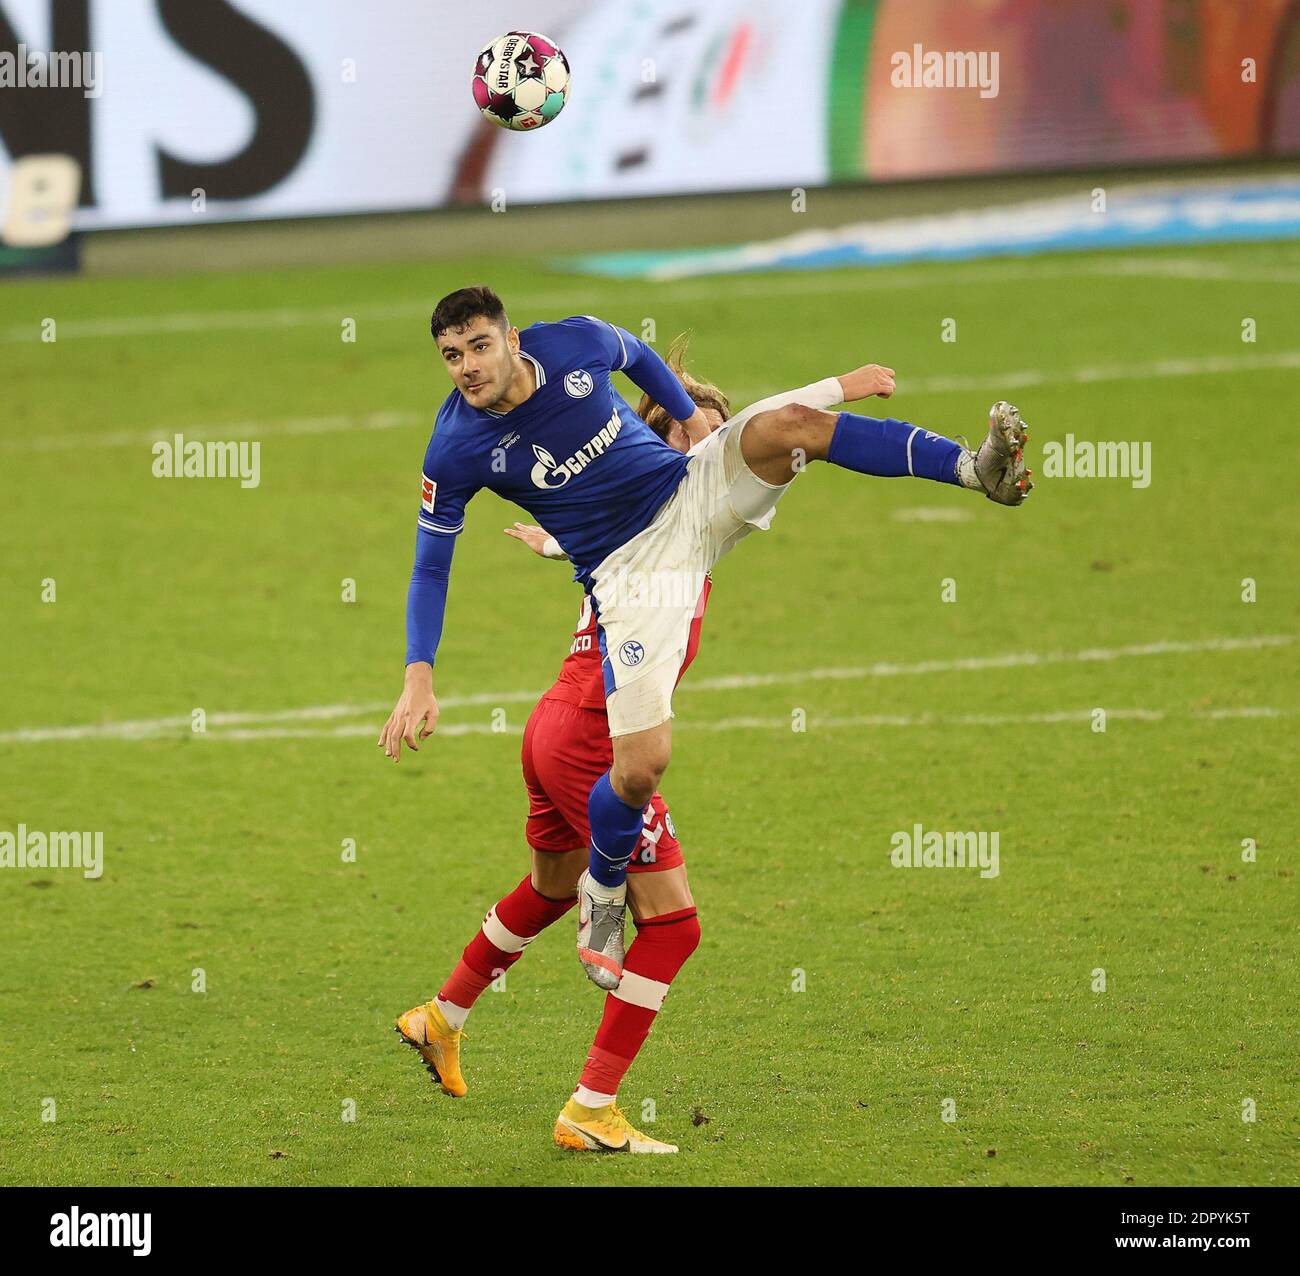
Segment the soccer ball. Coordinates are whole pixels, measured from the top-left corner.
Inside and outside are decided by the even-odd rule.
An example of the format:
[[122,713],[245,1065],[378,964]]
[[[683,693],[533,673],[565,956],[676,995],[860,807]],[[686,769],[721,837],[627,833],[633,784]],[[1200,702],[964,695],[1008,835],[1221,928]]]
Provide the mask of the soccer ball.
[[544,126],[558,115],[567,100],[570,75],[568,63],[562,51],[547,37],[536,33],[512,31],[492,41],[479,53],[472,82],[474,99],[482,114],[495,125],[517,131],[526,131]]

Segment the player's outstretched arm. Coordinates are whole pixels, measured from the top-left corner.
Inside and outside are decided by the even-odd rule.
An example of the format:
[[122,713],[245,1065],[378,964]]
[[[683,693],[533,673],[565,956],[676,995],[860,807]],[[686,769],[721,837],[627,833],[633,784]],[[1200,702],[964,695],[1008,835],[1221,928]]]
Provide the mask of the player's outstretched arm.
[[653,348],[624,329],[596,320],[605,335],[612,333],[618,344],[606,343],[611,370],[624,372],[637,386],[668,411],[684,429],[692,446],[707,437],[710,431],[708,421],[703,412],[693,401],[674,372]]
[[376,743],[395,763],[399,761],[403,742],[414,751],[418,751],[418,741],[427,738],[435,730],[439,711],[432,684],[432,667],[442,631],[455,537],[422,530],[417,533],[416,559],[408,592],[407,609],[407,650],[404,688]]
[[439,711],[432,685],[432,664],[420,661],[407,665],[404,689],[383,729],[378,743],[395,762],[399,761],[403,741],[414,751],[418,751],[417,739],[422,740],[432,734],[436,727]]
[[732,418],[733,426],[747,421],[760,414],[795,405],[826,411],[836,405],[875,395],[887,398],[894,394],[895,376],[893,369],[870,363],[838,377],[831,377],[759,400],[743,409]]
[[874,364],[867,364],[837,378],[843,390],[842,402],[853,402],[857,400],[877,396],[888,399],[896,390],[896,374],[892,368]]

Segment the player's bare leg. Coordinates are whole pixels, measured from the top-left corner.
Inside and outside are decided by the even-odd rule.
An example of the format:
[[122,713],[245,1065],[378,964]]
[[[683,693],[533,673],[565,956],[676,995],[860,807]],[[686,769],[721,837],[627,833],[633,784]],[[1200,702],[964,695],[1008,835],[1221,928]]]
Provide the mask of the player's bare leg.
[[660,785],[671,758],[671,720],[650,729],[612,738],[613,762],[611,770],[611,780],[615,790],[628,805],[643,809]]
[[1000,399],[991,409],[988,433],[976,451],[916,426],[890,418],[881,420],[793,405],[756,415],[747,424],[741,439],[741,452],[750,470],[765,483],[778,486],[786,484],[812,460],[827,461],[858,472],[885,477],[906,476],[929,478],[983,492],[992,500],[1005,505],[1020,505],[1033,486],[1023,460],[1023,446],[1029,435],[1015,406]]
[[639,872],[630,874],[628,882],[628,901],[635,921],[640,925],[655,918],[695,907],[688,880],[685,865],[659,872]]
[[577,884],[579,907],[577,946],[579,959],[590,980],[607,991],[618,987],[624,960],[624,919],[626,896],[626,868],[640,840],[643,810],[653,796],[668,766],[671,753],[671,721],[646,730],[612,738],[613,762],[609,775],[596,784],[590,809],[592,834],[591,869],[581,875]]
[[566,853],[549,853],[533,850],[531,880],[533,887],[541,895],[553,901],[576,898],[578,878],[587,865],[587,848],[583,847]]
[[461,1068],[461,1048],[465,1035],[463,1025],[479,995],[518,960],[535,935],[565,914],[574,902],[578,877],[588,862],[588,849],[582,846],[564,854],[533,850],[531,875],[490,909],[482,924],[437,997],[404,1013],[395,1027],[404,1042],[417,1050],[444,1092],[462,1098],[468,1090]]
[[673,979],[699,942],[699,927],[684,865],[658,872],[633,872],[627,880],[627,894],[639,932],[628,953],[621,985],[607,996],[603,1019],[576,1090],[555,1121],[554,1140],[559,1146],[577,1151],[608,1151],[659,1154],[676,1153],[677,1146],[653,1138],[634,1127],[616,1103],[618,1087],[646,1038]]
[[[903,421],[830,413],[794,403],[749,417],[737,435],[743,467],[730,463],[740,474],[724,476],[731,489],[730,512],[747,521],[768,515],[783,488],[811,461],[825,461],[855,472],[882,477],[911,476],[985,492],[990,499],[1006,505],[1021,504],[1032,486],[1022,455],[1026,435],[1016,408],[1001,400],[991,409],[989,431],[977,452],[956,441]],[[626,866],[637,847],[641,812],[666,770],[671,751],[670,725],[666,721],[652,729],[614,737],[614,766],[593,788],[588,808],[592,840],[590,868],[579,881],[579,957],[588,976],[603,989],[617,988],[622,968]],[[629,725],[639,725],[638,710],[660,707],[648,699],[636,700],[638,683],[635,679],[613,691],[626,715]],[[894,384],[891,370],[868,365],[878,392],[888,398]],[[726,442],[709,457],[725,456]]]

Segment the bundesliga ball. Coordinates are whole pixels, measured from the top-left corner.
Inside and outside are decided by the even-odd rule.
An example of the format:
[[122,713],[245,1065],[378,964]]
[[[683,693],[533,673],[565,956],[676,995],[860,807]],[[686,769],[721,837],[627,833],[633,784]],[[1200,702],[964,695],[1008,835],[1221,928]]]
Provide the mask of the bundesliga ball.
[[482,114],[495,125],[517,131],[526,131],[542,127],[557,116],[565,104],[569,87],[569,66],[563,53],[551,39],[536,33],[512,31],[492,41],[479,54],[472,83],[474,99]]

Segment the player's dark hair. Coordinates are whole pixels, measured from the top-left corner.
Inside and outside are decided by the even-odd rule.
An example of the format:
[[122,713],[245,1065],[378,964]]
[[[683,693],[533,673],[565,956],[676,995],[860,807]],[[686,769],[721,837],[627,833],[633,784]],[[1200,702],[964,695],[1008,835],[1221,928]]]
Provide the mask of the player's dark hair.
[[[678,376],[689,396],[698,407],[716,409],[725,421],[732,415],[728,398],[719,387],[694,377],[685,367],[685,359],[690,339],[688,334],[684,333],[677,336],[670,345],[665,360],[670,369]],[[637,412],[660,438],[666,438],[675,420],[666,409],[646,393],[638,405]]]
[[432,314],[430,326],[432,336],[436,340],[447,330],[461,331],[474,319],[481,316],[505,328],[510,327],[503,302],[492,289],[484,285],[459,289],[442,298],[437,304]]

